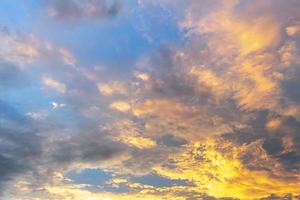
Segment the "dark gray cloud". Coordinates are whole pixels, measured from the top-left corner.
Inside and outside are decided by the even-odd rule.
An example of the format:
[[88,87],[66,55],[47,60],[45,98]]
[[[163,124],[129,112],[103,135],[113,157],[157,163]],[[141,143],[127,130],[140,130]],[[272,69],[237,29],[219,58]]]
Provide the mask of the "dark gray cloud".
[[291,151],[291,152],[284,153],[278,156],[280,163],[282,163],[285,168],[286,169],[290,171],[299,171],[300,169],[300,152],[295,151]]
[[300,196],[291,194],[286,194],[281,196],[273,194],[270,195],[270,196],[263,198],[259,199],[262,200],[286,200],[299,199],[300,197]]
[[300,69],[297,67],[293,67],[287,71],[288,78],[284,80],[281,81],[281,87],[284,95],[290,100],[298,104],[300,103],[300,82],[299,78],[300,74]]
[[270,155],[275,155],[279,153],[284,150],[284,149],[282,142],[279,138],[271,138],[269,139],[264,141],[262,145],[263,149]]
[[191,80],[190,77],[185,76],[185,68],[181,60],[175,56],[176,52],[176,49],[170,46],[165,45],[160,47],[154,55],[152,56],[150,65],[153,66],[151,77],[151,81],[153,93],[160,96],[181,98],[189,96],[190,97],[196,95],[196,91],[194,85],[194,80]]
[[173,152],[175,152],[176,151],[166,148],[156,148],[154,149],[136,150],[131,153],[132,157],[129,159],[123,162],[123,171],[135,175],[145,175],[153,171],[152,168],[158,164],[162,164],[163,165],[168,163],[167,157]]
[[157,141],[160,145],[161,144],[172,147],[179,147],[185,144],[187,144],[187,141],[185,139],[176,137],[170,134],[165,134],[167,135],[164,135],[158,138]]
[[50,158],[54,162],[61,164],[64,163],[68,164],[73,163],[92,163],[112,158],[115,156],[117,156],[126,150],[126,146],[116,142],[111,141],[111,140],[103,135],[105,134],[98,131],[92,131],[88,129],[82,129],[81,133],[65,140],[55,142],[51,147],[55,149]]
[[[300,170],[300,153],[299,149],[300,145],[300,138],[298,134],[300,130],[300,122],[293,117],[280,116],[268,111],[262,111],[256,113],[254,119],[249,121],[247,128],[235,130],[234,132],[230,133],[223,134],[222,137],[226,140],[230,141],[238,145],[248,145],[250,146],[256,142],[261,142],[261,149],[272,159],[276,162],[281,165],[282,169],[291,172],[295,172]],[[243,154],[240,158],[243,163],[250,169],[255,170],[262,170],[270,172],[270,173],[276,173],[276,171],[274,172],[273,163],[272,166],[269,162],[265,162],[262,157],[261,159],[257,153],[263,154],[259,150],[257,151],[249,151],[247,154]],[[275,118],[275,119],[281,121],[277,128],[270,130],[266,125],[268,121]],[[277,176],[276,174],[273,176]]]
[[[88,122],[81,119],[75,131],[68,132],[68,136],[64,135],[63,128],[68,126],[66,123],[57,121],[53,122],[48,118],[44,121],[40,121],[38,124],[25,116],[16,111],[13,107],[4,101],[0,101],[0,191],[5,192],[8,181],[30,174],[26,180],[30,182],[34,190],[43,186],[43,184],[52,179],[52,173],[58,170],[64,171],[69,169],[74,165],[82,163],[93,164],[106,160],[112,159],[116,159],[123,153],[127,151],[127,146],[111,140],[106,133],[98,130],[98,126],[93,122]],[[41,185],[36,186],[37,182]],[[54,132],[52,135],[50,132]]]
[[42,151],[41,146],[41,138],[37,135],[37,131],[28,119],[25,118],[7,103],[0,101],[0,186],[0,191],[4,191],[1,188],[5,183],[7,181],[12,179],[16,175],[28,170],[33,167],[36,160],[40,155]]

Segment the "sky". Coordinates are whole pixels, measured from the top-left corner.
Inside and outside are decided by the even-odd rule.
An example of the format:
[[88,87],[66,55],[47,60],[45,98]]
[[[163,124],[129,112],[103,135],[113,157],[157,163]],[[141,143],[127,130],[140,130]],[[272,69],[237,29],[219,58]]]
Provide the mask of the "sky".
[[300,0],[82,0],[0,0],[0,199],[7,200],[223,200],[285,200],[300,199]]

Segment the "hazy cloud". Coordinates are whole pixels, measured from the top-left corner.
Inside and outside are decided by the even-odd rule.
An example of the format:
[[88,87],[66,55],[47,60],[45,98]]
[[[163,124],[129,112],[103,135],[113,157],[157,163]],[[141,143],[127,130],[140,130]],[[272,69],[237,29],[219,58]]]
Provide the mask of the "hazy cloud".
[[82,1],[73,0],[69,0],[63,1],[56,0],[54,1],[46,1],[46,3],[48,11],[48,15],[58,20],[73,20],[87,18],[101,19],[113,17],[119,14],[121,8],[121,4],[119,1],[97,0],[94,1],[90,0]]

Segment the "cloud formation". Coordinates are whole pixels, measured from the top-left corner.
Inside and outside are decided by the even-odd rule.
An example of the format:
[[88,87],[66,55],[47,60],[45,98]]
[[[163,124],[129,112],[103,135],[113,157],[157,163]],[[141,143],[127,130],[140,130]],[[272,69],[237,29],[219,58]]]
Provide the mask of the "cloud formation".
[[[23,19],[14,18],[16,23],[10,28],[2,28],[0,47],[0,198],[29,200],[36,199],[62,200],[69,199],[215,199],[298,199],[300,194],[300,140],[298,135],[300,129],[299,90],[299,43],[300,3],[295,0],[282,1],[278,0],[253,1],[243,0],[224,0],[156,1],[122,2],[122,6],[119,1],[86,1],[69,0],[65,1],[45,1],[41,3],[24,3]],[[38,23],[27,20],[42,14],[37,11],[42,6],[50,17],[68,24],[76,20],[76,26],[71,32],[63,30],[58,23],[49,24],[51,30],[47,34],[36,25],[50,22],[44,17]],[[106,19],[120,15],[121,8],[126,10],[121,17],[110,20],[102,20],[92,23],[96,19]],[[169,22],[164,31],[156,30],[162,22]],[[23,30],[19,31],[18,19],[24,24]],[[93,170],[99,175],[92,177],[87,170]]]

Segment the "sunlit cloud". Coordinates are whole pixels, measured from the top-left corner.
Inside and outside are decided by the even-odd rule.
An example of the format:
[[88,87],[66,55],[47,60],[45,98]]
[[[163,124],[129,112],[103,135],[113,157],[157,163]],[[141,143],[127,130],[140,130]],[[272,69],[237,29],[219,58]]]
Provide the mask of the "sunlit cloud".
[[99,92],[106,96],[112,95],[115,94],[127,94],[127,91],[125,85],[120,82],[111,82],[113,83],[104,84],[98,83],[97,85]]
[[126,112],[130,110],[131,108],[130,104],[128,102],[124,101],[115,101],[114,103],[113,101],[110,105],[110,108],[116,110],[123,112]]
[[51,77],[44,76],[42,79],[44,84],[48,87],[49,87],[55,90],[60,93],[62,93],[62,94],[66,92],[66,88],[65,84],[62,83],[56,80],[51,78]]

